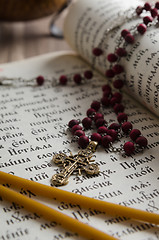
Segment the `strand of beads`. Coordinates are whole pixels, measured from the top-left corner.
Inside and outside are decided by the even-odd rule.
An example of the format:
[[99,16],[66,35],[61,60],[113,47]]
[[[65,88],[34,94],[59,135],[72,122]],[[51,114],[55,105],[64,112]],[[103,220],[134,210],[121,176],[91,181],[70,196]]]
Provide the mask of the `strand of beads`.
[[[122,129],[122,132],[130,137],[131,141],[126,142],[123,146],[123,149],[127,155],[131,155],[135,150],[135,145],[140,148],[145,148],[148,143],[147,139],[141,135],[140,129],[133,129],[132,124],[128,120],[128,115],[124,111],[124,107],[121,103],[122,98],[122,94],[119,92],[112,93],[110,85],[105,85],[102,87],[103,95],[100,102],[95,100],[91,105],[91,109],[90,107],[87,111],[87,116],[82,121],[83,128],[79,124],[78,120],[72,120],[69,122],[69,126],[71,129],[73,134],[78,137],[78,143],[80,147],[85,148],[88,144],[90,139],[96,141],[104,147],[109,148],[113,142],[117,140],[119,136],[119,133]],[[110,68],[106,72],[106,77],[109,78],[114,79],[113,83],[113,87],[119,91],[121,90],[124,85],[124,80],[119,78],[120,74],[124,72],[124,67],[119,64],[120,59],[127,56],[126,46],[135,42],[135,33],[137,32],[142,35],[146,32],[148,26],[151,26],[151,24],[154,20],[154,23],[159,21],[158,8],[159,10],[159,2],[156,2],[154,9],[149,3],[145,3],[143,7],[139,6],[136,9],[137,15],[141,15],[142,12],[150,12],[151,16],[143,16],[143,22],[136,27],[136,32],[134,32],[134,36],[128,29],[123,29],[121,32],[121,36],[124,40],[123,47],[118,47],[114,53],[108,54],[107,59],[110,63]],[[104,107],[112,106],[117,116],[118,123],[114,123],[109,126],[106,126],[106,122],[103,115],[99,111],[101,105]],[[97,132],[92,134],[90,137],[85,136],[84,130],[91,129],[93,123],[97,127]],[[93,53],[97,58],[103,54],[103,50],[97,47],[93,49]]]
[[34,78],[29,79],[18,78],[0,77],[0,85],[3,86],[21,86],[19,85],[26,86],[41,86],[45,84],[46,82],[52,85],[52,86],[65,85],[71,80],[75,83],[77,84],[81,84],[81,83],[91,79],[93,78],[93,72],[90,70],[86,70],[83,74],[83,75],[78,73],[69,75],[61,75],[59,79],[53,78],[43,77],[45,76],[40,75]]
[[[121,59],[127,56],[127,53],[126,46],[135,42],[135,35],[138,33],[142,35],[147,31],[147,27],[151,26],[152,22],[153,23],[155,24],[159,22],[159,17],[158,12],[159,6],[159,2],[156,2],[155,7],[152,7],[149,3],[145,3],[143,7],[139,6],[136,9],[136,15],[141,16],[143,12],[144,17],[142,19],[143,22],[137,25],[135,30],[134,30],[132,34],[131,31],[127,29],[123,29],[121,32],[121,38],[124,42],[122,47],[119,46],[116,48],[114,53],[110,53],[107,55],[107,59],[110,63],[110,67],[106,70],[105,74],[107,78],[112,80],[115,89],[121,89],[124,85],[124,81],[121,77],[121,76],[125,71],[124,72],[124,67],[120,64],[119,63]],[[98,47],[97,47],[93,49],[93,53],[95,57],[99,57],[103,54],[103,50]],[[146,13],[150,15],[145,16]]]
[[93,72],[89,70],[85,70],[87,71],[84,71],[83,75],[82,75],[78,73],[72,75],[71,73],[71,76],[61,75],[59,78],[59,84],[64,85],[66,85],[68,82],[68,80],[73,80],[73,82],[77,84],[81,84],[83,80],[84,81],[89,80],[93,78]]
[[[74,119],[69,122],[69,126],[72,132],[78,139],[78,143],[81,148],[86,148],[88,144],[90,139],[96,141],[104,147],[109,148],[113,142],[119,140],[119,134],[122,130],[122,133],[129,136],[131,140],[127,142],[123,145],[123,149],[127,155],[132,154],[135,150],[135,145],[141,148],[145,148],[148,143],[146,138],[142,136],[140,130],[134,129],[132,125],[128,120],[128,115],[124,111],[125,108],[121,102],[122,98],[122,94],[119,92],[112,92],[110,85],[105,85],[102,87],[103,95],[100,101],[94,101],[91,106],[87,111],[87,116],[82,121],[83,128],[79,123],[79,121]],[[158,11],[159,7],[159,2],[156,2],[154,9],[149,3],[145,3],[143,7],[139,6],[136,9],[136,13],[139,17],[143,12],[149,12],[152,16],[143,16],[143,23],[139,24],[134,30],[134,26],[131,30],[123,29],[121,32],[121,39],[120,43],[113,53],[107,54],[107,59],[110,63],[110,68],[106,72],[106,77],[114,80],[113,83],[113,87],[119,91],[121,90],[124,85],[124,80],[119,76],[124,73],[124,67],[119,63],[120,59],[127,56],[126,46],[135,42],[135,36],[137,31],[141,35],[146,32],[148,26],[151,26],[152,21],[154,23],[159,21]],[[117,115],[117,119],[118,123],[114,123],[109,126],[107,126],[106,122],[103,115],[100,111],[101,106],[103,107],[107,107],[111,106]],[[83,75],[79,74],[75,74],[72,78],[76,84],[80,84],[83,80],[90,79],[94,76],[91,71],[85,71]],[[85,130],[91,129],[93,125],[96,126],[97,131],[95,132],[88,138],[85,134]],[[63,85],[67,84],[69,77],[62,74],[59,79],[59,83]],[[98,47],[93,49],[94,56],[99,57],[103,54],[103,50]],[[120,45],[123,41],[123,45],[121,48]],[[133,33],[130,33],[132,29]]]
[[[93,101],[90,107],[87,111],[87,115],[82,121],[82,127],[78,120],[72,119],[68,125],[71,130],[72,134],[78,137],[78,143],[81,148],[86,148],[90,140],[98,142],[98,144],[106,148],[110,148],[112,145],[112,143],[118,140],[120,136],[121,130],[125,135],[130,137],[132,141],[128,141],[123,145],[123,149],[127,155],[131,155],[135,150],[135,146],[141,149],[146,147],[148,143],[146,138],[142,136],[140,130],[136,129],[132,129],[133,127],[131,123],[127,121],[129,117],[123,111],[124,107],[121,103],[122,98],[122,94],[118,92],[113,93],[111,88],[109,85],[105,85],[102,87],[103,95],[100,102],[98,101]],[[117,115],[118,122],[112,123],[108,127],[103,115],[100,111],[100,107],[107,107],[109,106],[113,106],[114,111]],[[89,137],[85,135],[85,130],[92,129],[92,127],[98,130],[90,135],[92,136]],[[121,151],[120,147],[118,150]]]

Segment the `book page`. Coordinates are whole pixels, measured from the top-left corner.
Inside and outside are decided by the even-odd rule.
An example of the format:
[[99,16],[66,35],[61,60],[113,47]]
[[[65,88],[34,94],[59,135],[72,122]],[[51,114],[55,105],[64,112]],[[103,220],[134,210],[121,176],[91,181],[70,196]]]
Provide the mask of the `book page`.
[[[104,74],[110,66],[106,58],[107,54],[112,53],[118,47],[122,47],[123,43],[120,36],[121,30],[126,29],[136,29],[137,25],[144,22],[141,17],[132,18],[136,7],[139,5],[143,6],[145,4],[141,1],[129,1],[125,0],[121,1],[117,0],[108,1],[102,0],[78,0],[71,7],[65,22],[65,35],[68,42],[75,51],[76,51],[84,58],[92,64],[93,58],[92,49],[99,46],[104,50],[104,54],[97,59],[94,66]],[[127,56],[120,61],[124,67],[126,74],[125,80],[126,84],[126,88],[125,90],[157,115],[159,115],[159,83],[158,79],[159,71],[159,65],[158,58],[159,54],[158,49],[158,42],[159,32],[158,25],[149,27],[146,33],[142,35],[135,33],[135,43],[125,47],[128,53]],[[107,31],[112,28],[114,30]],[[127,15],[129,19],[126,18]]]
[[[101,98],[101,86],[105,83],[105,79],[96,73],[94,78],[83,84],[79,85],[74,85],[72,81],[66,86],[61,86],[55,84],[61,74],[72,76],[76,73],[82,72],[89,69],[88,65],[78,57],[73,54],[62,54],[57,55],[50,54],[11,64],[5,64],[0,66],[1,72],[0,76],[14,77],[28,79],[34,78],[41,74],[53,81],[53,86],[47,83],[40,87],[23,87],[19,85],[6,87],[1,86],[0,93],[0,170],[15,175],[48,185],[51,185],[51,176],[61,170],[52,160],[55,153],[61,152],[68,155],[77,153],[79,149],[76,141],[68,129],[68,122],[72,119],[82,119],[86,116],[86,112],[92,102]],[[70,182],[66,185],[59,188],[75,193],[106,201],[144,210],[157,213],[159,209],[159,193],[158,188],[159,174],[158,152],[159,120],[136,102],[125,95],[123,101],[126,107],[125,112],[129,114],[129,119],[132,123],[134,128],[140,129],[149,142],[147,149],[131,156],[123,156],[122,151],[119,153],[112,152],[99,146],[95,155],[95,162],[100,166],[100,173],[95,176],[88,176],[83,171],[81,176],[74,173],[70,178]],[[114,215],[110,216],[105,213],[92,209],[84,209],[80,206],[69,203],[44,200],[40,198],[36,197],[34,193],[28,190],[20,189],[21,193],[31,198],[36,199],[72,217],[97,228],[119,239],[134,240],[132,239],[149,240],[154,240],[159,239],[159,230],[155,225],[133,221],[122,216],[118,216]],[[0,240],[15,239],[37,240],[50,239],[54,240],[69,239],[84,239],[76,234],[63,229],[54,222],[48,222],[36,213],[31,213],[27,212],[20,206],[12,202],[8,203],[1,199],[0,204]],[[103,107],[103,112],[109,125],[116,121],[116,117],[111,108],[105,109]],[[129,141],[129,137],[126,139],[119,137],[119,142],[112,145],[116,147],[124,144],[125,141]],[[92,129],[88,134],[95,131]]]

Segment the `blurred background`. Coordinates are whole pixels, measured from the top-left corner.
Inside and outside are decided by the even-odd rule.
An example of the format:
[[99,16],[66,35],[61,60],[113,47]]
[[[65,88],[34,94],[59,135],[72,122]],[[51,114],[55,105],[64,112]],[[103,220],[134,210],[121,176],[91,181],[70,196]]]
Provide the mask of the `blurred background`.
[[[64,39],[56,38],[52,36],[56,30],[57,25],[59,29],[63,29],[62,28],[64,17],[67,11],[67,7],[71,1],[63,0],[0,0],[0,63],[4,63],[19,60],[30,57],[55,51],[64,50],[69,50],[70,48]],[[57,14],[60,13],[60,15]],[[50,32],[53,31],[53,33]]]

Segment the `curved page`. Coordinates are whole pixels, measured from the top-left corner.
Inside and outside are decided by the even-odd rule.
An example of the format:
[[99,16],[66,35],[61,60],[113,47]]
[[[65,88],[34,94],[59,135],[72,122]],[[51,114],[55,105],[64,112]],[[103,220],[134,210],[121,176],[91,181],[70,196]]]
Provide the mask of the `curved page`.
[[[104,74],[105,70],[109,68],[109,64],[106,60],[107,53],[114,52],[114,50],[120,42],[120,33],[122,29],[130,29],[135,27],[144,21],[139,17],[132,20],[127,20],[126,15],[128,10],[128,17],[131,17],[132,13],[134,13],[134,7],[145,4],[140,1],[131,1],[123,0],[125,1],[114,0],[110,1],[100,0],[80,0],[73,3],[67,16],[65,23],[65,35],[67,40],[73,49],[79,53],[82,57],[92,64],[93,59],[92,56],[92,49],[100,45],[105,50],[105,54],[97,59],[95,67]],[[158,25],[149,27],[148,31],[144,35],[136,37],[136,40],[134,44],[127,47],[128,55],[120,62],[123,64],[126,71],[126,91],[148,108],[156,114],[159,115],[159,82],[158,78],[159,72],[159,52],[158,48],[159,30]],[[114,29],[108,33],[107,29]]]

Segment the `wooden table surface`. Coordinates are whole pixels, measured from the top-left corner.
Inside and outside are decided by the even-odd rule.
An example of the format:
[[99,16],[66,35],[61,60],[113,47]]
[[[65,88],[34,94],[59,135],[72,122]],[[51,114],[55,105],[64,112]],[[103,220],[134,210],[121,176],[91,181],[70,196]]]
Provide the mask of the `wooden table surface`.
[[[70,48],[67,43],[63,40],[53,38],[50,34],[49,29],[50,22],[52,17],[48,17],[28,22],[15,22],[9,23],[1,22],[0,25],[0,63],[10,62],[43,54],[55,51],[64,50],[69,50]],[[62,15],[58,21],[57,20],[57,25],[61,27],[63,22],[64,17]]]

